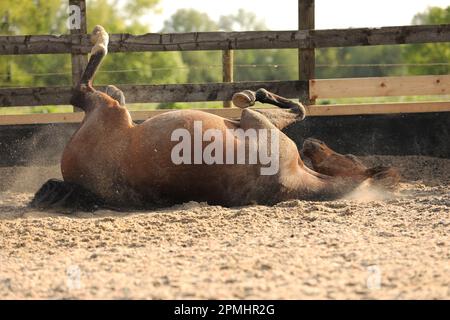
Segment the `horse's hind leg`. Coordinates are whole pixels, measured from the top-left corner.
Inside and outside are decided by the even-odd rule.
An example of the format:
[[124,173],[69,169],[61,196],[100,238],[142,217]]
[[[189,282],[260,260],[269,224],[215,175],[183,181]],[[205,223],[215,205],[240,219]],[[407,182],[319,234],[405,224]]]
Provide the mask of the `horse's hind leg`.
[[91,192],[78,185],[55,179],[50,179],[36,192],[30,204],[30,207],[41,209],[70,209],[74,211],[78,210],[89,211],[93,211],[103,204],[103,201]]
[[283,109],[288,109],[298,114],[300,117],[304,118],[306,113],[304,107],[301,103],[293,101],[283,97],[270,92],[263,88],[261,88],[254,92],[250,90],[245,90],[241,92],[234,94],[232,100],[235,105],[240,108],[246,108],[254,105],[256,101],[263,103],[271,104]]
[[279,130],[279,128],[269,119],[265,115],[260,113],[255,110],[249,109],[244,109],[241,116],[240,123],[240,127],[245,130],[250,129],[265,129],[270,131],[275,132],[278,139],[278,148],[280,163],[289,162],[295,158],[295,161],[297,161],[298,155],[298,150],[296,145],[289,137]]
[[262,114],[280,130],[293,123],[304,119],[306,114],[304,106],[300,103],[295,102],[270,92],[264,89],[259,89],[255,92],[246,90],[233,95],[233,103],[237,106],[244,109],[254,105],[256,101],[263,103],[266,103],[274,105],[287,110],[276,111],[278,110],[266,110],[262,109],[256,111]]

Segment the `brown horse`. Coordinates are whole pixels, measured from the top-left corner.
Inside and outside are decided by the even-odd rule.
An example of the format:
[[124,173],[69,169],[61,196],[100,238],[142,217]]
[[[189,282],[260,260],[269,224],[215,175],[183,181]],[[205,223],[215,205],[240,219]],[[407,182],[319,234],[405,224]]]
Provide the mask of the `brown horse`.
[[[95,45],[92,50],[90,59],[80,82],[74,91],[71,103],[85,111],[85,116],[79,128],[74,134],[67,145],[62,156],[61,168],[64,181],[50,180],[36,193],[32,205],[38,207],[72,207],[91,210],[98,205],[109,205],[122,208],[133,207],[162,206],[193,200],[228,206],[235,206],[253,203],[271,204],[290,199],[334,199],[346,194],[359,185],[367,177],[358,175],[327,176],[314,171],[305,166],[293,141],[281,132],[282,128],[305,117],[305,110],[302,105],[261,89],[256,92],[246,91],[235,94],[233,100],[236,105],[243,108],[240,120],[236,121],[211,114],[194,110],[172,111],[154,117],[138,125],[133,122],[126,107],[123,93],[114,86],[108,86],[106,93],[95,90],[91,84],[100,63],[107,53],[108,35],[100,25],[94,29],[92,38]],[[259,111],[248,109],[256,101],[272,104],[284,109]],[[206,149],[215,143],[209,159],[196,159],[190,163],[189,153],[196,154],[196,142],[202,156],[206,155]],[[180,150],[180,136],[175,132],[187,134],[190,138],[183,142],[188,146],[178,153],[173,150]],[[247,156],[239,162],[238,150],[245,150]],[[257,144],[251,142],[249,132],[256,132]],[[199,145],[195,140],[196,135],[205,138]],[[220,162],[220,154],[227,155],[226,163]],[[264,174],[271,167],[276,170]],[[247,161],[254,156],[254,161]],[[188,160],[180,163],[180,159]]]

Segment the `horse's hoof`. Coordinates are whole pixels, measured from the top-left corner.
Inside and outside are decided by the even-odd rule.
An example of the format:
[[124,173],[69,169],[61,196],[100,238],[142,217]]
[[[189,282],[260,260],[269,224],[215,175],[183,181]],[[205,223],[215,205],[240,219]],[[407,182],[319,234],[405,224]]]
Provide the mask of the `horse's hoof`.
[[236,93],[233,95],[232,100],[233,104],[237,107],[242,108],[247,108],[254,105],[256,100],[255,93],[249,90],[244,90],[244,91]]
[[298,114],[298,118],[300,121],[305,119],[306,117],[306,109],[302,104],[298,102],[297,104],[298,104],[296,108],[295,106],[292,110]]

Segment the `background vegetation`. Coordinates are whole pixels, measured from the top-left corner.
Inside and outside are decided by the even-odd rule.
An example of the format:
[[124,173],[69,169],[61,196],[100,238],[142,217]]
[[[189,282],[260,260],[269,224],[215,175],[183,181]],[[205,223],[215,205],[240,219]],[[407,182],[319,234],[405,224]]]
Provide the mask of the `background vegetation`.
[[[437,44],[336,48],[320,49],[316,50],[316,78],[333,78],[433,74],[448,74],[450,67],[450,43]],[[96,84],[129,84],[191,83],[220,82],[222,77],[221,66],[221,52],[213,51],[193,52],[131,53],[124,54],[118,53],[106,60],[96,79]],[[126,32],[136,34],[151,32],[235,31],[250,30],[267,30],[265,23],[252,13],[239,10],[235,14],[220,17],[216,22],[205,13],[190,9],[180,9],[164,23],[164,30],[149,30],[144,17],[150,11],[154,10],[159,0],[130,0],[118,11],[118,0],[88,0],[88,31],[96,24],[102,24],[110,33],[119,33]],[[56,0],[1,0],[0,5],[0,35],[41,34],[67,34],[66,20],[68,15],[66,1]],[[29,55],[27,56],[0,56],[0,87],[71,85],[71,68],[69,55]],[[268,80],[294,80],[298,77],[297,50],[243,50],[235,51],[235,81]],[[412,24],[433,24],[450,23],[450,6],[443,8],[433,7],[412,17]],[[134,109],[153,107],[166,108],[183,108],[190,104],[178,103],[174,104],[158,104],[133,106]],[[50,106],[32,108],[27,111],[36,112],[66,111],[70,109]],[[222,106],[218,103],[199,104],[195,106]],[[8,112],[17,112],[18,108],[8,108]]]

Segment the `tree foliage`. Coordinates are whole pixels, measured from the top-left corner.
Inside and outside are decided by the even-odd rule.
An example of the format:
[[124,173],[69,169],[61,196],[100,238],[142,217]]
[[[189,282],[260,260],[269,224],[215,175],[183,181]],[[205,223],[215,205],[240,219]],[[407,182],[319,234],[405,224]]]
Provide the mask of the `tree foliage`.
[[[396,46],[378,46],[316,49],[316,78],[328,78],[382,76],[412,74],[448,74],[450,57],[450,45],[445,43]],[[96,80],[98,84],[151,83],[189,83],[222,82],[222,60],[220,51],[192,51],[187,52],[135,53],[115,53],[106,59]],[[68,1],[54,0],[0,0],[0,35],[48,34],[64,34],[69,32],[66,25]],[[56,55],[0,56],[0,86],[38,86],[71,85],[71,64],[70,55]],[[150,31],[143,18],[148,12],[157,10],[158,0],[129,0],[125,2],[117,0],[88,0],[87,4],[88,30],[92,29],[96,24],[102,24],[110,33],[123,33],[142,34]],[[268,50],[235,50],[235,81],[293,80],[298,78],[298,54],[296,49]],[[240,9],[234,14],[221,16],[216,21],[204,13],[191,9],[180,9],[165,22],[162,32],[244,31],[259,30],[267,30],[266,24],[253,13]],[[446,8],[429,7],[425,12],[419,13],[412,19],[412,24],[435,24],[450,23],[450,6]],[[425,66],[419,64],[427,64],[441,62],[438,66]],[[403,67],[396,64],[414,64],[418,66]]]
[[[411,67],[408,69],[408,73],[413,74],[447,74],[449,71],[449,66],[444,64],[450,62],[450,44],[448,43],[440,43],[418,44],[405,46],[404,53],[404,59],[411,63],[420,64],[445,63],[441,65],[430,66],[421,66]],[[446,8],[432,7],[428,8],[425,12],[416,14],[413,20],[413,24],[421,25],[422,24],[446,24],[450,23],[450,5]]]
[[[297,75],[297,50],[238,50],[234,52],[235,72],[235,81],[266,80],[284,79],[283,80],[295,79]],[[207,14],[191,9],[180,9],[165,22],[162,32],[194,32],[217,31],[244,31],[267,30],[266,24],[253,13],[241,9],[235,14],[222,16],[216,21],[212,20]],[[191,52],[182,52],[183,61],[188,67],[187,81],[192,83],[207,82],[220,82],[222,78],[221,53],[212,51],[193,51]]]
[[[189,68],[181,71],[186,75],[188,83],[217,82],[221,82],[221,57],[220,52],[215,51],[185,51],[181,53],[183,63]],[[208,31],[218,31],[218,24],[210,18],[207,14],[191,9],[180,9],[164,22],[164,26],[162,32],[167,33],[205,32]]]
[[[175,52],[167,53],[122,53],[112,54],[106,59],[96,79],[96,83],[100,84],[147,83],[158,83],[181,82],[186,80],[186,74],[177,72],[177,68],[184,67],[180,53]],[[4,35],[33,34],[60,34],[69,33],[66,24],[68,16],[68,1],[52,0],[39,1],[21,0],[1,0],[0,5],[0,34]],[[71,85],[71,62],[70,55],[27,55],[25,56],[0,56],[0,85],[6,86],[31,85],[36,86]],[[123,6],[116,0],[89,0],[87,4],[87,26],[90,31],[95,25],[101,24],[111,33],[125,33],[142,34],[150,31],[147,25],[140,22],[144,14],[155,7],[159,0],[130,0]]]

